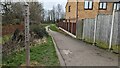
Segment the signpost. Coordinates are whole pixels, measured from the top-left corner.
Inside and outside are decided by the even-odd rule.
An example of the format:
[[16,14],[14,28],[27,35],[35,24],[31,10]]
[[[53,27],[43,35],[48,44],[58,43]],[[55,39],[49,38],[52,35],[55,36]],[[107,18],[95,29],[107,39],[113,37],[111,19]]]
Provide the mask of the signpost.
[[25,41],[26,53],[26,66],[30,66],[30,46],[29,48],[30,43],[29,38],[30,40],[29,27],[29,14],[30,16],[29,9],[29,4],[27,3],[25,3]]
[[[2,37],[2,13],[1,4],[0,7],[0,37]],[[0,66],[2,63],[2,44],[0,42]],[[0,68],[2,67],[1,65]]]

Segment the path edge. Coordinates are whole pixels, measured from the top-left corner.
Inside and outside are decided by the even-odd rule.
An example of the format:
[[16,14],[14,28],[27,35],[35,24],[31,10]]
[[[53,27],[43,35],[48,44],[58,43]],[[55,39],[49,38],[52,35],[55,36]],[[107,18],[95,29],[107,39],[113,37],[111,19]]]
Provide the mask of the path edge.
[[[49,33],[48,28],[49,26],[44,27],[46,28],[46,32],[47,31],[52,39],[52,41],[54,45],[58,59],[59,59],[60,66],[66,66],[65,62],[60,52],[59,48],[58,48],[56,43],[54,39],[50,33]],[[51,31],[51,30],[50,29],[50,31]]]
[[55,49],[58,56],[59,61],[61,66],[66,66],[61,54],[60,53],[60,52],[55,41],[53,37],[51,35],[52,40],[54,44]]

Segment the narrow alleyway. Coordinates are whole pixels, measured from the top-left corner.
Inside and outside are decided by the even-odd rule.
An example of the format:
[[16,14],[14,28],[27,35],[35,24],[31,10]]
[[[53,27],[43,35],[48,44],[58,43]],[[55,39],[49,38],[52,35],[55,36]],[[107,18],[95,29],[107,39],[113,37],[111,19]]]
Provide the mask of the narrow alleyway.
[[67,66],[118,66],[118,58],[117,54],[111,53],[97,47],[86,43],[79,40],[73,38],[69,36],[67,36],[63,34],[56,32],[52,31],[48,31],[49,33],[54,39],[61,55],[64,61],[64,64]]

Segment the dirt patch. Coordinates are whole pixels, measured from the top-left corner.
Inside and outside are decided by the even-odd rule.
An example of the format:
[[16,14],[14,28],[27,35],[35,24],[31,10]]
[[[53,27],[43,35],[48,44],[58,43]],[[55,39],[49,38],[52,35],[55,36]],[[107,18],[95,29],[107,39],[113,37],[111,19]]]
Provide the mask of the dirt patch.
[[[45,65],[38,63],[40,62],[35,61],[31,61],[30,64],[31,67],[38,66],[45,66]],[[21,64],[21,66],[26,66],[26,64]]]
[[35,43],[40,44],[47,43],[47,40],[45,36],[43,39],[35,39],[33,40],[33,44],[37,44]]

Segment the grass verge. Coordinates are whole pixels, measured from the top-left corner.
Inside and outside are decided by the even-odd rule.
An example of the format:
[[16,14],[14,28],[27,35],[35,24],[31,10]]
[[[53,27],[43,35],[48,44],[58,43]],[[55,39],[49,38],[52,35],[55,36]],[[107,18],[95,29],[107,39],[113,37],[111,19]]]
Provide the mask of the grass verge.
[[[36,44],[36,45],[31,47],[30,52],[31,65],[34,66],[59,66],[60,65],[59,62],[58,57],[57,57],[53,42],[51,37],[49,37],[51,36],[47,37],[47,43],[41,44]],[[7,56],[10,58],[4,58],[3,61],[3,65],[6,66],[19,66],[23,65],[24,67],[25,63],[25,58],[26,54],[25,56],[25,50],[22,51],[17,53],[11,54],[13,55]]]
[[51,24],[49,28],[53,31],[59,32],[59,30],[55,24]]

